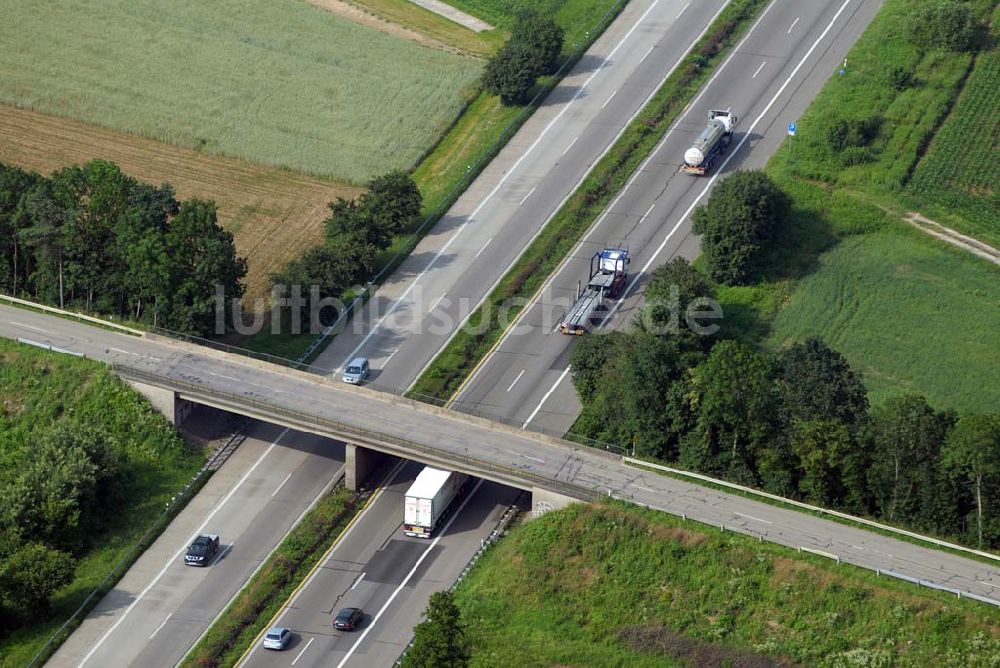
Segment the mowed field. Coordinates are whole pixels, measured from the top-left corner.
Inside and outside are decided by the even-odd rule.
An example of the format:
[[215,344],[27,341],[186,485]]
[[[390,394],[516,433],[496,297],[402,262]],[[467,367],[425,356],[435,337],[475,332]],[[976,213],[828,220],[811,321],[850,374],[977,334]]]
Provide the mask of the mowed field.
[[319,242],[323,234],[322,221],[328,214],[327,203],[339,196],[351,197],[361,192],[359,188],[311,178],[293,172],[256,165],[240,160],[206,154],[100,128],[79,122],[0,105],[0,161],[46,174],[65,166],[99,158],[111,160],[133,177],[155,184],[170,182],[181,199],[195,196],[215,200],[221,224],[234,234],[238,254],[250,258],[247,280],[247,297],[265,296],[269,289],[268,274],[282,268],[286,262]]
[[301,0],[177,0],[167,3],[150,0],[82,0],[70,3],[47,0],[26,0],[6,6],[0,29],[0,102],[74,119],[208,153],[220,154],[357,184],[394,168],[410,168],[432,147],[462,109],[483,65],[481,60],[431,48],[354,23]]

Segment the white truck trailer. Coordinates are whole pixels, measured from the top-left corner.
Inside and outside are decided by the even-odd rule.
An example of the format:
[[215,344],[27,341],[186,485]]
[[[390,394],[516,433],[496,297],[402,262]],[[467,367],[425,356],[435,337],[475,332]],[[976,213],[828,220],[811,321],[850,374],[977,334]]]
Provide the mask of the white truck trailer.
[[406,493],[404,499],[404,514],[403,529],[407,536],[430,538],[449,506],[462,489],[469,477],[463,474],[425,467],[418,475]]
[[738,120],[736,116],[729,111],[721,110],[711,110],[708,115],[708,123],[695,140],[691,147],[685,152],[684,163],[680,168],[682,172],[695,175],[703,175],[711,169],[717,157],[724,153],[731,140],[734,128]]

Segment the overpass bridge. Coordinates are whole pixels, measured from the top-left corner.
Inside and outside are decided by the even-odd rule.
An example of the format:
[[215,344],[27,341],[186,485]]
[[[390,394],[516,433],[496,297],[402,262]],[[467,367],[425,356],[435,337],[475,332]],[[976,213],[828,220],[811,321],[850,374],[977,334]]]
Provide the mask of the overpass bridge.
[[1000,558],[980,552],[978,560],[950,551],[934,549],[820,517],[742,497],[627,465],[621,458],[602,451],[362,387],[348,386],[336,380],[157,336],[134,336],[12,307],[0,306],[0,336],[58,349],[108,363],[114,371],[147,394],[161,410],[179,421],[193,401],[347,442],[350,484],[362,478],[378,453],[386,453],[469,474],[532,491],[535,511],[558,507],[573,500],[588,501],[610,496],[801,550],[806,550],[865,568],[889,573],[1000,605]]

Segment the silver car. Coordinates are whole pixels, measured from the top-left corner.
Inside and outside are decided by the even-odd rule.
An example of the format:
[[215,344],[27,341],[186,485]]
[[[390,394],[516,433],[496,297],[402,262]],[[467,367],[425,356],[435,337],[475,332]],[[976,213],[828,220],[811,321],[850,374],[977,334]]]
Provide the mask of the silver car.
[[267,631],[264,637],[263,646],[265,649],[284,650],[292,636],[291,630],[283,627],[273,627]]
[[370,374],[370,368],[369,359],[362,357],[358,357],[351,360],[345,368],[344,373],[342,378],[344,382],[351,384],[360,384],[368,378]]

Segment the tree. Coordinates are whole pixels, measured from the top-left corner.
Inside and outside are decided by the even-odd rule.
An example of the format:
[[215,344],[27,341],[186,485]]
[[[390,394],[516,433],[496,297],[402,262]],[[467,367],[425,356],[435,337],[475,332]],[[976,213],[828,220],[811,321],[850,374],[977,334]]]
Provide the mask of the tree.
[[928,405],[924,398],[916,395],[903,395],[889,400],[872,412],[872,457],[867,475],[876,513],[890,521],[911,522],[925,529],[950,529],[950,524],[954,517],[955,505],[940,474],[940,456],[947,432],[954,420],[950,414],[938,412]]
[[797,343],[778,352],[775,358],[776,382],[787,421],[837,420],[853,428],[867,420],[869,406],[866,389],[859,374],[853,371],[844,356],[816,338],[810,338],[804,343]]
[[564,31],[551,16],[542,15],[534,9],[522,9],[517,12],[516,21],[510,41],[523,46],[528,50],[532,52],[537,74],[542,75],[554,74],[558,70],[560,57],[564,41]]
[[23,614],[30,615],[47,611],[51,597],[54,592],[72,582],[75,568],[75,562],[72,556],[64,552],[49,548],[41,544],[32,542],[21,546],[0,562],[0,590],[5,606]]
[[0,289],[14,293],[22,283],[19,279],[18,269],[23,267],[24,262],[21,258],[19,221],[16,215],[24,195],[42,179],[39,175],[22,170],[18,168],[0,164]]
[[[68,208],[64,203],[57,200],[52,182],[40,179],[21,198],[16,212],[14,225],[17,230],[15,241],[21,248],[14,248],[14,290],[18,288],[17,274],[25,272],[24,286],[40,300],[57,303],[61,307],[65,305],[66,291],[66,238],[69,219],[76,215],[74,208]],[[26,256],[23,268],[18,269],[18,258],[22,253]],[[27,261],[30,254],[30,266]]]
[[707,259],[709,275],[715,281],[734,285],[747,284],[759,274],[763,247],[786,216],[789,209],[789,199],[765,173],[760,171],[735,172],[716,186],[707,204],[695,210],[693,220],[693,231],[702,236],[702,249]]
[[917,47],[936,48],[954,51],[971,51],[977,49],[981,31],[981,26],[967,3],[956,0],[925,0],[918,4],[910,16],[910,39]]
[[401,170],[396,170],[374,178],[369,182],[367,192],[362,195],[362,204],[371,211],[374,218],[380,220],[390,233],[394,235],[399,233],[420,214],[422,203],[422,196],[415,182],[409,174]]
[[483,82],[488,94],[499,96],[503,105],[512,106],[526,103],[529,99],[529,95],[536,82],[539,70],[535,52],[522,44],[509,42],[488,61],[484,73]]
[[470,657],[470,650],[460,612],[450,591],[442,591],[431,594],[426,614],[426,620],[415,627],[413,643],[404,656],[402,664],[405,668],[462,668],[468,665]]
[[706,359],[691,371],[688,401],[696,417],[695,428],[681,443],[680,460],[685,466],[697,470],[723,474],[741,482],[756,483],[759,478],[758,461],[778,427],[778,412],[770,365],[763,356],[738,342],[727,340],[716,343]]
[[[170,223],[165,234],[165,245],[170,258],[171,290],[171,304],[165,326],[181,332],[204,336],[212,333],[216,322],[216,296],[219,292],[227,299],[239,299],[244,293],[243,279],[247,271],[246,260],[237,256],[232,234],[217,225],[215,203],[194,198],[181,204],[177,214]],[[215,334],[225,333],[217,330]]]
[[942,460],[945,467],[953,471],[973,485],[976,516],[977,546],[982,548],[984,544],[984,527],[988,527],[987,542],[992,545],[1000,538],[1000,524],[995,509],[995,495],[1000,493],[1000,414],[987,415],[968,415],[959,419],[949,435],[942,453]]
[[644,328],[657,333],[674,335],[684,339],[686,345],[708,350],[713,339],[706,337],[700,337],[686,325],[687,310],[694,304],[695,300],[715,300],[715,294],[713,289],[704,275],[683,258],[677,257],[655,269],[646,290],[646,303],[640,322]]
[[815,419],[815,420],[796,422],[791,429],[790,445],[798,460],[801,471],[801,478],[798,482],[799,489],[807,500],[822,506],[835,507],[842,505],[850,494],[850,487],[864,468],[860,450],[851,434],[841,421],[833,419]]

